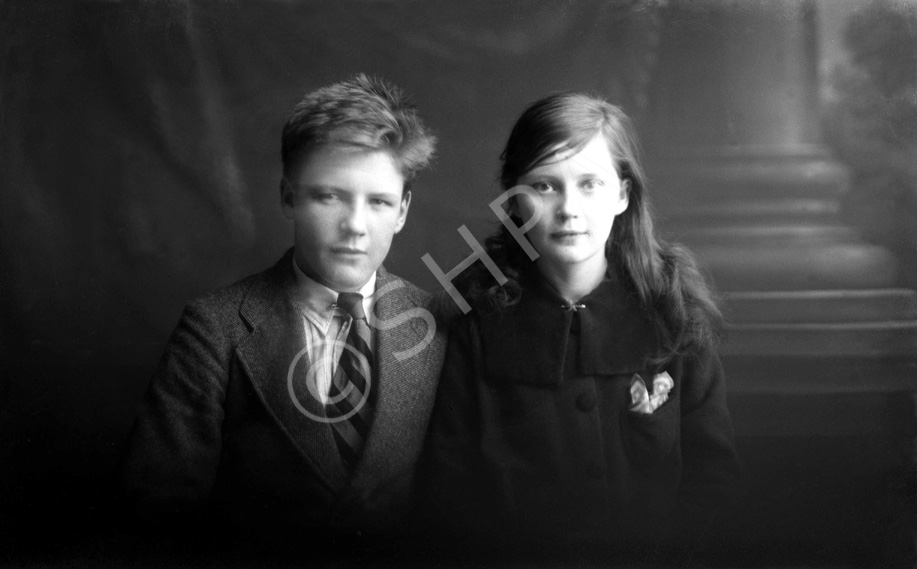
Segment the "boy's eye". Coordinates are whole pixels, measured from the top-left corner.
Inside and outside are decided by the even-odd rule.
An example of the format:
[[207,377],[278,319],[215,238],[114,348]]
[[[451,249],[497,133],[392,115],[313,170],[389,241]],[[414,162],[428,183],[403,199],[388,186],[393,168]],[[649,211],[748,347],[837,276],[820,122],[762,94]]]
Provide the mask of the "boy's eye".
[[378,198],[374,198],[370,200],[370,204],[377,206],[388,206],[392,205],[390,201],[383,199]]

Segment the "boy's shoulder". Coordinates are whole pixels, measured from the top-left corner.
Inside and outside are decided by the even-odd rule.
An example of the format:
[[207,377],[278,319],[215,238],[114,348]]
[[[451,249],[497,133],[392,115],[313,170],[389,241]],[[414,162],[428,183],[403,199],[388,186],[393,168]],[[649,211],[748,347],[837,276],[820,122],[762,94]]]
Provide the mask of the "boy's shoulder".
[[292,249],[271,267],[259,272],[245,277],[229,285],[209,291],[195,298],[188,303],[186,309],[222,321],[237,320],[242,316],[257,320],[258,315],[276,303],[283,301],[295,279],[292,269]]

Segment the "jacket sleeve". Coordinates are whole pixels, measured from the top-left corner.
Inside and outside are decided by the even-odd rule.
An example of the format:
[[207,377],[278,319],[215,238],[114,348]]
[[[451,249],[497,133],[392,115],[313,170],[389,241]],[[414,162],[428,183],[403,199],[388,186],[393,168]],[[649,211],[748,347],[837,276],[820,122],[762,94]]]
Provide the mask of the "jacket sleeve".
[[475,320],[469,317],[463,319],[451,330],[433,411],[418,469],[418,497],[414,523],[415,531],[427,542],[439,546],[457,546],[459,542],[481,546],[495,539],[495,516],[500,507],[499,485],[488,470],[481,454],[480,435],[479,391],[484,384],[482,347],[479,329]]
[[144,398],[141,409],[133,427],[116,479],[117,490],[123,506],[140,521],[156,525],[194,518],[205,509],[215,479],[221,451],[221,426],[224,415],[223,404],[228,372],[228,343],[216,319],[196,304],[191,304],[185,310],[168,343],[167,347]]
[[734,504],[740,490],[741,469],[735,448],[734,432],[727,405],[725,382],[722,365],[715,352],[708,351],[686,360],[684,374],[686,387],[682,393],[681,441],[683,460],[683,473],[680,487],[676,531],[685,546],[703,549],[709,547],[722,527],[723,520]]

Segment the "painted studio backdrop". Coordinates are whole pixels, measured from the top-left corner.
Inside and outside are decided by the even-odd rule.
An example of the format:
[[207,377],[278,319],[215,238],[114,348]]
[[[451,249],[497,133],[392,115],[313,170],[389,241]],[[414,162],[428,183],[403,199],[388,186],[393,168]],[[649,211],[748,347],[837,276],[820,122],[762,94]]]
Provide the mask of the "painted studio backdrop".
[[738,553],[774,563],[852,560],[908,563],[913,553],[917,284],[917,7],[914,2],[780,0],[768,2],[558,1],[160,2],[84,0],[62,3],[3,0],[0,5],[0,546],[14,556],[63,554],[91,526],[143,392],[185,301],[271,265],[292,242],[292,229],[279,210],[280,128],[303,92],[363,72],[384,76],[407,90],[440,140],[435,166],[418,178],[407,227],[396,239],[386,266],[429,290],[440,287],[420,259],[427,252],[447,271],[471,253],[456,229],[464,224],[482,241],[497,225],[486,204],[497,195],[498,156],[511,124],[527,103],[553,91],[583,89],[622,105],[638,124],[660,225],[669,237],[685,242],[699,255],[723,296],[731,326],[724,353],[731,407],[749,488],[730,540]]

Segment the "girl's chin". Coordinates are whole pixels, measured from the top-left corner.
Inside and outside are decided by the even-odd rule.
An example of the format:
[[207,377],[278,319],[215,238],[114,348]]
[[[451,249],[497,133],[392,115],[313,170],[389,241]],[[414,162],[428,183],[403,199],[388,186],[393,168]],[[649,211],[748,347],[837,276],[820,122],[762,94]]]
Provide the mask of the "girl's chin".
[[596,253],[591,252],[573,251],[566,251],[543,253],[539,252],[540,256],[536,263],[541,269],[548,267],[559,269],[570,269],[593,263],[600,263],[604,257],[604,250]]

